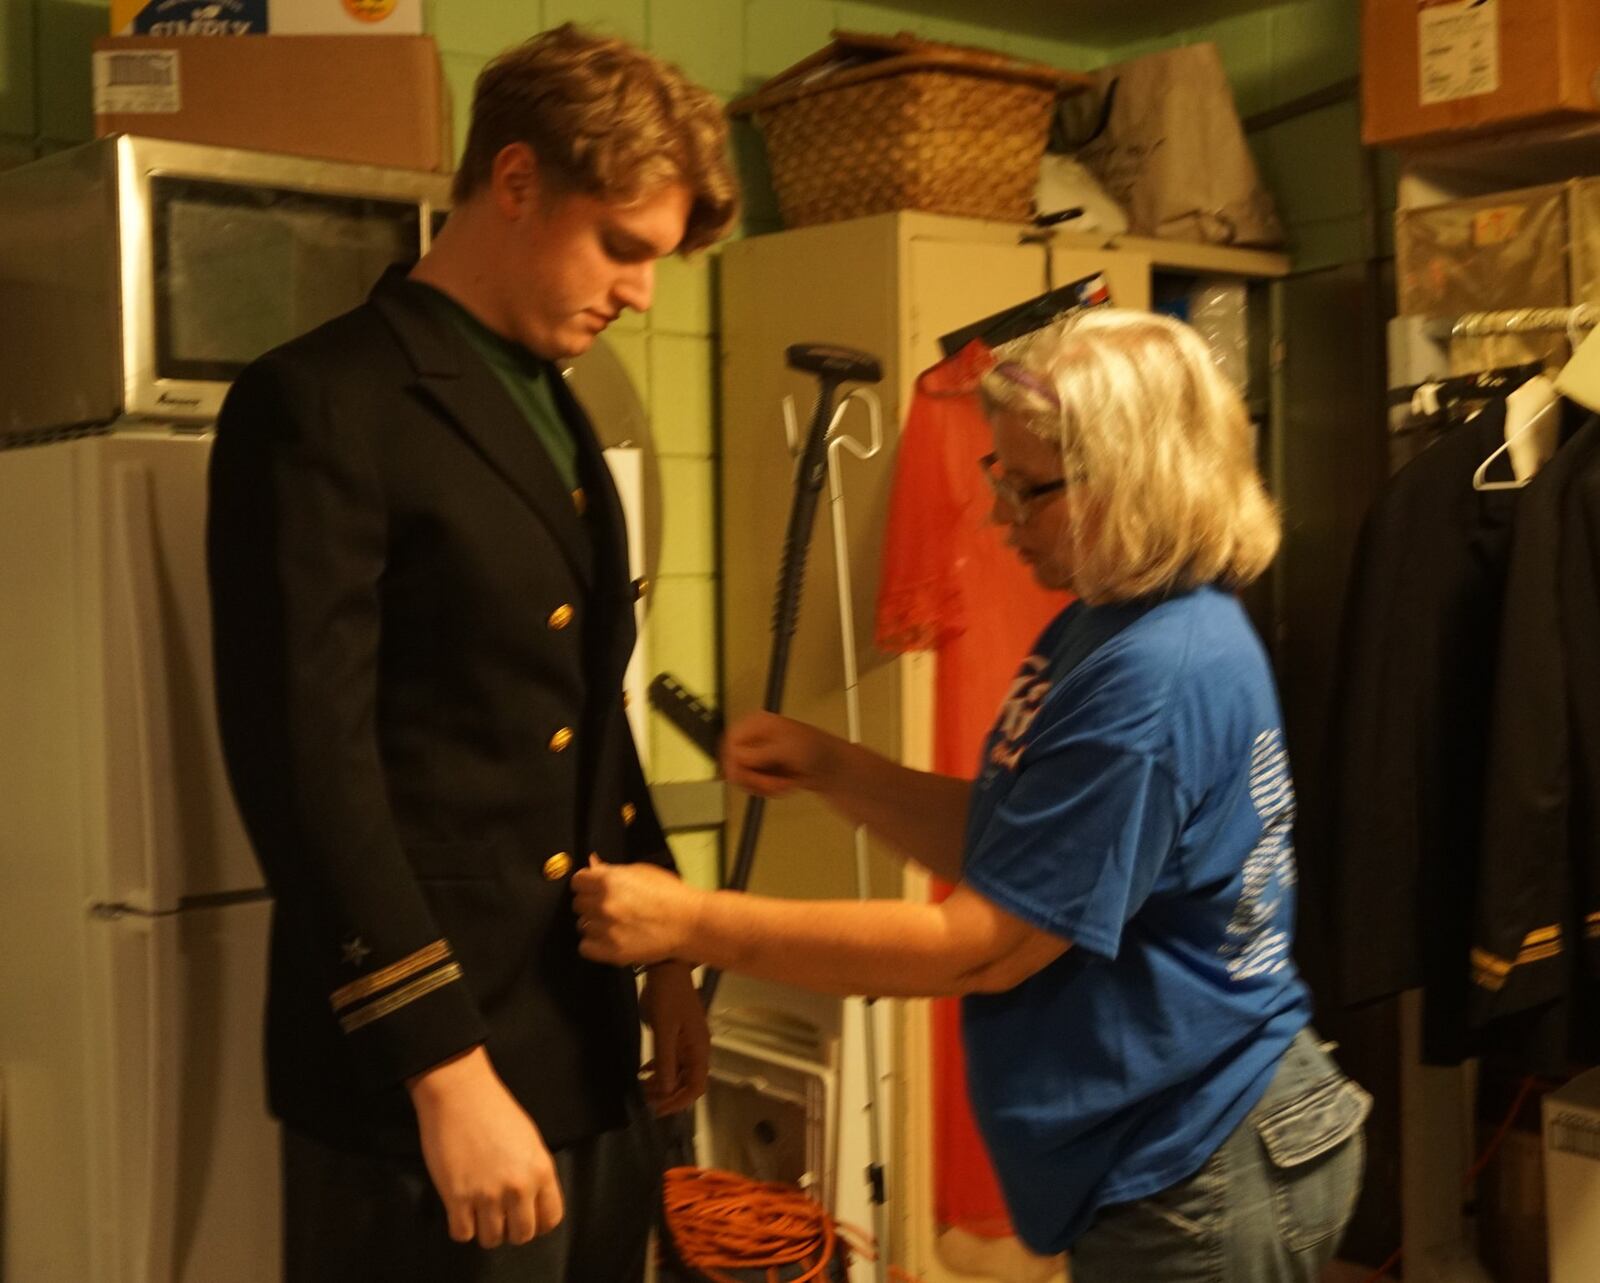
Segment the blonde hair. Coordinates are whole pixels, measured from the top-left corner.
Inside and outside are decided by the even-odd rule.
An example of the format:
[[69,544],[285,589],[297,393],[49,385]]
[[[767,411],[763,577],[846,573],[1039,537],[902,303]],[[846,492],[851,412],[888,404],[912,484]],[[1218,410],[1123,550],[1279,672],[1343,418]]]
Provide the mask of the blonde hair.
[[1156,314],[1106,308],[1082,312],[1041,333],[986,374],[980,388],[986,412],[1012,414],[1039,437],[1058,445],[1072,502],[1068,530],[1071,589],[1091,604],[1181,590],[1209,583],[1240,589],[1260,577],[1278,552],[1281,523],[1255,465],[1254,431],[1238,393],[1220,373],[1205,342],[1188,326]]
[[503,52],[484,67],[476,82],[468,136],[452,192],[458,204],[488,184],[495,158],[505,146],[520,142],[529,146],[559,190],[578,191],[608,200],[629,201],[667,183],[684,183],[693,196],[681,253],[712,244],[728,232],[738,210],[737,189],[728,156],[728,128],[721,104],[711,92],[691,82],[680,70],[617,38],[590,33],[569,22]]

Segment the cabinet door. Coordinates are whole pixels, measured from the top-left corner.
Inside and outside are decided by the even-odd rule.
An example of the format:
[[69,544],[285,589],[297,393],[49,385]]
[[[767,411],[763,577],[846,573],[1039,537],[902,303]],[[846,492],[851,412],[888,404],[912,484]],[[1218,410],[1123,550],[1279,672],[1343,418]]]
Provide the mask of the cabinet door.
[[[791,344],[824,342],[863,349],[884,361],[884,382],[878,387],[890,440],[902,410],[896,221],[891,215],[750,238],[727,247],[722,260],[722,389],[721,494],[724,712],[732,720],[762,706],[772,648],[775,587],[794,493],[795,462],[785,444],[781,405],[791,395],[803,430],[816,397],[817,380],[786,368],[785,349]],[[892,448],[867,462],[844,456],[844,485],[864,738],[871,747],[893,755],[897,745],[897,695],[892,662],[871,650],[878,558],[892,468]],[[800,613],[789,655],[782,711],[840,734],[845,732],[845,701],[837,578],[832,541],[833,511],[824,493],[810,538]],[[750,889],[771,896],[850,898],[857,892],[852,829],[812,796],[801,796],[767,808]],[[729,863],[747,806],[742,794],[728,790]],[[898,862],[884,856],[874,864],[874,887],[898,888]],[[853,407],[843,429],[864,435],[863,419]]]
[[972,243],[916,236],[909,245],[909,360],[911,375],[936,363],[943,356],[938,344],[939,337],[1041,293],[1048,288],[1046,252],[1041,246],[1000,243]]
[[1152,266],[1150,256],[1121,250],[1087,250],[1052,247],[1050,251],[1050,287],[1058,287],[1098,272],[1106,276],[1113,306],[1138,310],[1148,310],[1151,303],[1151,282]]

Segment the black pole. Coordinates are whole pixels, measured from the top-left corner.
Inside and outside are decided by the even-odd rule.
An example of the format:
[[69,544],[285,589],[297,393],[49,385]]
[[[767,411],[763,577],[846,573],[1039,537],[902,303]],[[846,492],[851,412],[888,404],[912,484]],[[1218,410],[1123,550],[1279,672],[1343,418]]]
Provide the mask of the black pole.
[[[841,382],[878,382],[881,378],[881,366],[875,358],[853,350],[819,345],[795,345],[786,352],[789,367],[818,375],[818,394],[797,465],[773,613],[773,637],[762,710],[774,713],[781,711],[792,639],[797,628],[809,544],[827,468],[828,429],[835,409],[835,397]],[[764,815],[765,798],[752,797],[745,810],[733,868],[725,886],[742,892],[748,885]],[[701,999],[708,1008],[714,998],[722,973],[708,968],[701,982]]]

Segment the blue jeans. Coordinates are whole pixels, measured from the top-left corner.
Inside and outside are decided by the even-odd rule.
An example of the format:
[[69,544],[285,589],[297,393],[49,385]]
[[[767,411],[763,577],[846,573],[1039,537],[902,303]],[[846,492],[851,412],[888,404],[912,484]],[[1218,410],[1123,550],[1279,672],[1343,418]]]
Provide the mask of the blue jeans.
[[1363,1124],[1371,1102],[1366,1092],[1342,1074],[1309,1029],[1290,1044],[1264,1097],[1194,1176],[1145,1199],[1104,1208],[1071,1251],[1072,1283],[1314,1283],[1334,1255],[1359,1193],[1365,1158]]

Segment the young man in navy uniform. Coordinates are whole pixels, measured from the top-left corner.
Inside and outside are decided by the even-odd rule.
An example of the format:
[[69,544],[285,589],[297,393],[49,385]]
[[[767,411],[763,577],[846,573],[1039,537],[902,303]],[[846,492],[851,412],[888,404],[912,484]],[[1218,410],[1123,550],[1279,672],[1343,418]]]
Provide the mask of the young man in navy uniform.
[[658,1113],[686,1108],[703,1089],[709,1054],[704,1017],[685,966],[652,967],[639,1003],[631,971],[581,959],[568,891],[571,874],[589,861],[671,863],[623,713],[622,680],[636,635],[621,508],[593,432],[553,363],[582,353],[623,310],[649,308],[656,259],[705,247],[726,233],[736,210],[722,111],[713,96],[640,50],[565,26],[505,53],[482,72],[449,220],[418,265],[386,276],[364,306],[261,358],[240,376],[221,414],[212,463],[209,547],[219,714],[235,797],[275,897],[267,1025],[269,1103],[284,1125],[285,1279],[426,1283],[609,1283],[641,1277],[659,1166],[637,1079],[640,1005],[653,1030],[656,1069],[645,1089]]

